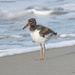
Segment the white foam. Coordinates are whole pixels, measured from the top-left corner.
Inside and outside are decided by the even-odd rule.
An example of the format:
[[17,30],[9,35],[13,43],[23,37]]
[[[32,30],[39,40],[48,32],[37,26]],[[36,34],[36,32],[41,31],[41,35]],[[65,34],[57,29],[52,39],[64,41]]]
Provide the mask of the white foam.
[[23,36],[17,35],[12,35],[9,37],[14,38],[21,38]]
[[[16,48],[4,50],[0,50],[0,57],[4,56],[17,54],[29,52],[40,50],[40,46],[35,46],[37,47],[30,47],[26,48],[28,47],[22,48]],[[46,45],[46,49],[56,48],[60,47],[71,46],[75,45],[75,40],[70,40],[72,41],[65,41],[54,43],[50,43]]]
[[56,43],[53,43],[47,44],[46,48],[47,46],[47,49],[52,48],[56,48],[68,46],[72,46],[75,45],[75,40],[70,40],[72,41],[64,41]]
[[40,10],[34,9],[30,9],[28,10],[23,10],[18,12],[14,11],[17,13],[13,13],[8,10],[0,10],[0,19],[5,20],[13,20],[16,19],[14,20],[24,19],[24,15],[26,18],[27,14],[28,14],[32,13],[38,15],[49,15],[54,11],[50,10]]
[[6,38],[4,36],[0,36],[0,39]]
[[52,11],[48,10],[40,10],[40,11],[35,9],[31,9],[27,11],[30,12],[31,12],[38,15],[49,15],[53,12]]
[[[17,12],[17,13],[15,9],[15,13],[11,12],[9,10],[0,10],[0,17],[1,19],[6,19],[6,20],[9,19],[9,20],[11,19],[12,20],[12,19],[19,19],[25,16],[26,17],[27,14],[33,13],[33,14],[40,15],[42,16],[43,15],[44,16],[44,15],[47,16],[47,15],[50,15],[51,13],[57,12],[56,10],[52,8],[48,10],[45,10],[41,7],[40,8],[38,7],[37,8],[39,8],[39,10],[35,8],[35,7],[31,9],[23,10]],[[66,6],[62,6],[61,8]],[[58,11],[58,12],[60,12]],[[40,9],[41,8],[41,9]],[[19,10],[19,9],[18,9]],[[14,11],[14,10],[13,11]]]
[[62,34],[58,36],[61,38],[71,37],[75,37],[75,34]]
[[20,38],[24,36],[18,35],[12,35],[10,36],[0,36],[0,39],[9,38]]

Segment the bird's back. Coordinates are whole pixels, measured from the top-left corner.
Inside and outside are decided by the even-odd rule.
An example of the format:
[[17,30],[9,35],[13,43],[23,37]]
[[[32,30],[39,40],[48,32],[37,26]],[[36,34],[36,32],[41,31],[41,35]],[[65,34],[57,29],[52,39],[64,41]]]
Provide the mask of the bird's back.
[[36,25],[36,28],[41,31],[39,32],[42,37],[46,37],[44,36],[50,34],[52,35],[56,35],[58,34],[49,28],[45,27],[41,25]]

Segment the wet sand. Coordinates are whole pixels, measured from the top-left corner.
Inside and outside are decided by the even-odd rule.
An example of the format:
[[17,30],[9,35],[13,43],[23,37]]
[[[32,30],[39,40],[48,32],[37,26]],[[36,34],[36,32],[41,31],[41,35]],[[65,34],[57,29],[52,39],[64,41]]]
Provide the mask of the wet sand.
[[70,46],[72,47],[66,47],[53,49],[47,50],[45,51],[46,55],[46,59],[44,60],[35,60],[35,58],[39,58],[40,54],[40,53],[39,51],[35,52],[26,53],[14,55],[2,57],[0,57],[0,75],[75,75],[75,46]]

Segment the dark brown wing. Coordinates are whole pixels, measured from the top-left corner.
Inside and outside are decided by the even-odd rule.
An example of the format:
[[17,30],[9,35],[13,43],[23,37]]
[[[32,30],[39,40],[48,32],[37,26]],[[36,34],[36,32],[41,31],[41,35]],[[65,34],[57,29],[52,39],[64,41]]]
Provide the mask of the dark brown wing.
[[44,36],[48,34],[51,33],[52,36],[53,34],[56,35],[57,33],[50,29],[46,27],[39,25],[38,25],[36,26],[39,31],[40,29],[40,34],[42,37],[46,37]]

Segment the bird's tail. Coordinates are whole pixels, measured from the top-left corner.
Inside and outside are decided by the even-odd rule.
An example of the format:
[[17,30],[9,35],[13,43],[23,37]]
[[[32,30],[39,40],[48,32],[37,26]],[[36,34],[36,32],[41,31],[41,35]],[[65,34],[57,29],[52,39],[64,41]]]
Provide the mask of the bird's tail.
[[54,35],[57,35],[57,32],[55,32]]

